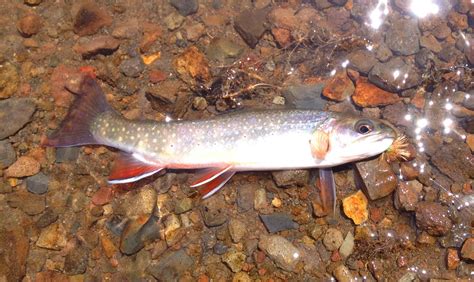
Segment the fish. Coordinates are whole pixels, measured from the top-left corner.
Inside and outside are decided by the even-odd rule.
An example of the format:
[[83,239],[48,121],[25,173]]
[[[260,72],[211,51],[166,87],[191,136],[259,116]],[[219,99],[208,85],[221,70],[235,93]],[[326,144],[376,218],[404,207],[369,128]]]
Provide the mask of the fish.
[[150,120],[127,120],[111,107],[96,80],[89,76],[85,76],[76,92],[76,98],[58,129],[43,140],[43,146],[62,147],[93,145],[104,145],[118,149],[120,152],[113,165],[107,181],[111,184],[131,183],[147,177],[166,169],[177,169],[196,170],[196,175],[190,186],[199,188],[204,199],[217,192],[237,172],[320,168],[320,177],[323,205],[327,210],[331,206],[335,209],[335,187],[331,167],[371,157],[386,151],[396,138],[396,131],[385,121],[340,113],[301,109],[267,109],[236,112],[199,120],[174,120],[161,122]]

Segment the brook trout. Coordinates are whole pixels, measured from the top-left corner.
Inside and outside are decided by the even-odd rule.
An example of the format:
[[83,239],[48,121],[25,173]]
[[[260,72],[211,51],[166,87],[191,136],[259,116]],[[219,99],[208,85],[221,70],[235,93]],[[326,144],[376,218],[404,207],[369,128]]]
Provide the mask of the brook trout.
[[264,110],[227,114],[204,120],[159,122],[147,120],[134,121],[125,119],[110,107],[96,81],[90,77],[84,77],[78,95],[59,129],[43,142],[46,146],[64,147],[91,144],[98,144],[113,147],[123,151],[116,160],[109,177],[109,182],[113,184],[133,182],[156,173],[163,169],[200,169],[191,187],[200,187],[204,198],[217,192],[237,171],[276,170],[311,168],[327,168],[350,162],[367,158],[384,152],[392,143],[396,136],[395,131],[383,121],[336,113],[310,110]]

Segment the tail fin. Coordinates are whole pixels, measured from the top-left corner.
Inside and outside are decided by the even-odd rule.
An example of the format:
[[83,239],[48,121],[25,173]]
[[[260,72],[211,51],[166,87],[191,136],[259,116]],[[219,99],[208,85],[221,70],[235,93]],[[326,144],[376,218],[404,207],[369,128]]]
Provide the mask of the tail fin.
[[85,75],[81,83],[76,99],[71,106],[67,115],[61,124],[60,128],[44,140],[43,139],[42,145],[56,147],[66,147],[90,144],[100,144],[94,137],[90,130],[90,125],[99,114],[111,110],[111,108],[107,102],[105,96],[97,82],[92,77]]

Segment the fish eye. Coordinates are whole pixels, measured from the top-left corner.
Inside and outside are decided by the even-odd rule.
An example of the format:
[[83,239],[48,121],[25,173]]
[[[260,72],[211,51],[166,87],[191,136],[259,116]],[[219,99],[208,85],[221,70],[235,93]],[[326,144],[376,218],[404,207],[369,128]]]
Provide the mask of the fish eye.
[[355,131],[361,134],[367,134],[373,131],[374,127],[373,123],[371,121],[367,120],[359,120],[355,125]]

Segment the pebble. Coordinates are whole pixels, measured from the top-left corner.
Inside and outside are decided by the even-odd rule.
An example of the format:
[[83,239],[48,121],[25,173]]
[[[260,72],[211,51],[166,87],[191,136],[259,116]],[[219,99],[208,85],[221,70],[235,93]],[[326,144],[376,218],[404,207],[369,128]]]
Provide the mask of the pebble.
[[308,184],[309,180],[309,171],[307,170],[285,170],[281,171],[276,171],[272,172],[272,175],[273,179],[278,187],[280,187],[301,186]]
[[391,166],[387,162],[380,159],[379,157],[375,159],[358,162],[356,164],[356,168],[358,172],[358,176],[365,176],[361,177],[362,183],[362,187],[370,199],[374,200],[382,198],[392,193],[396,189],[397,185],[397,177],[393,172]]
[[265,215],[260,215],[260,217],[268,231],[271,233],[274,233],[286,230],[295,229],[296,229],[300,226],[295,222],[294,222],[292,218],[289,214],[285,213],[271,213],[273,214]]
[[385,38],[385,42],[390,49],[397,54],[404,55],[406,56],[416,54],[419,50],[419,42],[420,32],[416,21],[403,19],[399,19],[394,21],[387,31]]
[[122,198],[121,208],[125,211],[125,213],[128,218],[132,218],[137,217],[143,215],[148,215],[152,214],[155,208],[157,201],[157,194],[153,187],[149,186],[145,186],[140,188],[136,193],[132,194],[132,196],[128,198]]
[[474,238],[467,238],[464,242],[461,249],[461,257],[465,260],[467,261],[472,260],[470,261],[474,260]]
[[257,189],[256,185],[250,184],[247,184],[243,185],[237,189],[237,204],[239,208],[239,211],[242,212],[248,211],[254,207],[255,197],[255,193]]
[[262,210],[266,210],[269,206],[267,199],[266,190],[262,188],[259,188],[255,190],[254,195],[254,209],[258,211]]
[[232,271],[232,272],[236,273],[242,270],[242,268],[245,262],[246,256],[244,253],[234,250],[232,250],[224,254],[222,259],[224,263],[226,263]]
[[407,211],[415,211],[415,209],[422,196],[423,185],[416,180],[405,182],[407,181],[400,181],[398,184],[394,199],[396,207],[403,209]]
[[349,282],[356,281],[358,280],[356,276],[352,274],[352,273],[344,264],[340,264],[334,268],[333,273],[334,276],[338,282]]
[[182,16],[178,13],[174,12],[164,18],[164,22],[169,31],[173,31],[177,29],[184,23],[185,19],[186,18]]
[[67,233],[64,227],[61,223],[54,223],[41,230],[38,240],[36,242],[36,246],[47,249],[54,250],[61,250],[66,246],[67,242]]
[[[9,63],[0,64],[0,99],[8,98],[17,92],[20,82],[20,77],[15,66]],[[6,137],[2,137],[1,124],[0,122],[0,140]],[[3,111],[2,107],[2,103],[7,103],[0,101],[0,112]],[[3,121],[1,115],[0,116],[0,121]],[[9,103],[14,103],[13,101]]]
[[[395,57],[385,63],[379,63],[375,64],[369,74],[369,81],[380,87],[385,90],[392,92],[400,91],[418,86],[422,81],[421,75],[414,66],[407,64],[399,57]],[[398,70],[399,74],[396,76],[394,76],[394,70]]]
[[31,6],[36,6],[42,3],[42,0],[24,0],[24,3]]
[[433,236],[442,236],[447,234],[450,230],[452,226],[452,223],[449,216],[448,208],[437,203],[431,202],[420,202],[416,207],[416,224],[421,230],[425,230],[429,234]]
[[73,31],[80,36],[92,35],[98,32],[101,27],[108,26],[112,23],[112,18],[106,11],[104,8],[91,1],[83,1],[85,2],[80,2],[80,6],[78,7],[76,12],[73,16]]
[[170,3],[182,16],[187,16],[196,13],[198,10],[199,5],[198,0],[171,0]]
[[384,106],[396,103],[400,101],[399,95],[392,93],[388,92],[379,88],[371,83],[364,77],[360,77],[357,81],[354,93],[352,96],[353,101],[359,106],[364,107],[371,107]]
[[339,101],[344,101],[354,93],[355,88],[353,83],[347,75],[345,71],[344,72],[340,72],[335,75],[331,78],[329,80],[325,86],[322,93],[324,96],[332,100]]
[[40,228],[44,228],[55,222],[58,218],[58,214],[54,212],[53,208],[47,207],[41,215],[36,222],[36,227]]
[[218,241],[212,248],[214,253],[218,255],[222,255],[226,253],[228,251],[229,247],[225,245],[222,241]]
[[194,263],[194,259],[186,253],[186,250],[180,250],[168,252],[161,256],[159,260],[153,260],[150,265],[146,268],[146,272],[150,274],[157,279],[164,281],[177,281],[186,271],[190,270]]
[[144,70],[145,66],[140,57],[134,57],[136,58],[132,58],[124,60],[120,65],[120,69],[123,74],[128,77],[136,78],[140,76],[140,75]]
[[259,41],[262,36],[267,29],[266,24],[266,20],[268,11],[265,7],[265,9],[249,10],[245,10],[239,14],[235,20],[234,27],[239,34],[249,47],[255,48]]
[[452,29],[456,31],[459,30],[463,30],[469,27],[468,21],[468,17],[466,15],[458,13],[454,11],[450,11],[447,18],[448,19],[448,23]]
[[260,239],[258,246],[261,250],[265,252],[277,265],[283,269],[289,271],[294,271],[297,265],[301,258],[299,250],[289,241],[283,237],[278,235],[263,235]]
[[90,58],[94,56],[99,54],[106,55],[110,55],[118,49],[120,45],[120,41],[109,35],[100,35],[90,38],[82,38],[73,46],[73,50],[84,58]]
[[193,205],[192,199],[190,198],[184,198],[177,201],[176,201],[174,210],[176,214],[179,214],[184,213],[192,209]]
[[240,242],[243,237],[247,234],[247,228],[246,224],[241,221],[237,219],[231,219],[228,224],[229,232],[233,242],[236,243]]
[[37,34],[40,30],[42,26],[42,22],[41,19],[36,13],[32,12],[29,12],[22,16],[22,18],[18,21],[17,26],[17,28],[20,33],[23,37],[30,37],[33,35]]
[[466,143],[469,147],[472,153],[473,151],[474,153],[474,134],[468,134],[466,138]]
[[129,20],[128,21],[117,24],[115,28],[113,29],[111,34],[114,38],[121,39],[131,39],[135,37],[139,34],[140,30],[138,19],[134,18],[133,18]]
[[14,193],[8,194],[7,198],[7,202],[10,207],[14,208],[18,208],[27,214],[33,216],[42,213],[45,209],[46,205],[45,201],[45,197],[41,195],[37,195],[30,193],[23,189],[17,189]]
[[25,156],[21,156],[23,157],[18,158],[14,163],[5,170],[5,176],[8,177],[13,177],[17,178],[35,175],[36,174],[40,171],[40,163],[35,159],[31,157]]
[[62,148],[56,148],[55,161],[57,163],[62,163],[73,162],[77,160],[81,149],[78,147],[64,147]]
[[377,60],[374,55],[374,53],[368,50],[364,49],[360,49],[351,53],[348,58],[350,67],[365,75],[367,75],[373,67],[377,62]]
[[458,250],[453,248],[448,248],[446,254],[446,261],[447,269],[450,270],[456,270],[460,263],[460,259],[458,254]]
[[[9,98],[11,99],[1,100],[0,103],[0,140],[4,139],[9,136],[13,135],[27,124],[31,119],[36,109],[35,104],[32,99],[26,98]],[[0,94],[0,99],[2,95],[3,97],[3,94]],[[2,93],[3,93],[4,89],[3,87]]]
[[386,44],[381,44],[376,50],[376,57],[379,61],[384,62],[388,61],[392,56],[393,55],[390,49],[391,48],[388,48]]
[[89,250],[78,241],[72,249],[66,254],[64,264],[64,271],[69,275],[73,275],[82,274],[86,272],[88,263]]
[[325,247],[328,251],[333,251],[338,250],[341,246],[344,240],[343,235],[338,229],[332,228],[328,228],[323,238],[323,243]]
[[283,90],[283,95],[286,101],[288,106],[301,109],[311,109],[323,111],[328,101],[322,98],[321,94],[325,84],[326,83],[320,82],[319,83],[301,84],[290,85]]
[[457,142],[452,142],[452,143],[444,145],[434,152],[431,159],[432,163],[443,173],[453,180],[457,182],[464,182],[465,179],[474,178],[474,167],[472,164],[474,161],[474,157],[469,148],[465,143]]
[[195,97],[193,101],[193,108],[198,111],[202,111],[206,109],[208,106],[207,100],[205,98],[201,97]]
[[214,38],[209,45],[206,53],[209,58],[214,60],[223,61],[230,58],[237,58],[243,51],[243,47],[232,41],[226,38]]
[[143,248],[146,242],[152,241],[160,238],[158,220],[155,216],[143,215],[129,221],[126,225],[121,235],[120,242],[120,251],[125,254],[131,255],[136,253]]
[[37,174],[26,179],[26,186],[28,191],[35,194],[43,194],[47,192],[48,191],[49,177],[41,172]]
[[184,51],[181,55],[177,56],[173,63],[174,67],[176,71],[184,81],[193,84],[195,80],[202,81],[206,82],[210,80],[211,74],[209,68],[209,64],[207,59],[201,51],[195,46],[191,46]]
[[8,141],[9,140],[2,140],[4,141],[0,141],[0,170],[5,168],[9,166],[15,162],[16,158],[16,153],[13,147]]
[[339,253],[343,259],[344,259],[350,256],[352,253],[354,249],[354,237],[352,233],[353,232],[348,232],[344,240],[339,249]]
[[232,279],[232,282],[251,282],[252,280],[248,274],[242,271],[235,274]]
[[204,25],[200,23],[195,23],[197,24],[187,25],[185,26],[184,30],[186,34],[186,39],[189,41],[194,42],[200,39],[204,34],[206,29]]
[[113,196],[113,191],[110,186],[102,186],[104,187],[100,187],[93,195],[91,201],[94,205],[102,206],[108,203],[113,199],[114,195]]
[[425,35],[420,38],[420,46],[423,47],[424,47],[436,53],[440,52],[442,50],[442,46],[434,36],[430,34],[426,35]]
[[[225,203],[217,196],[216,196],[205,199],[203,202],[201,210],[203,217],[204,223],[209,227],[214,227],[219,226],[227,222],[227,217]],[[254,203],[252,201],[250,204]]]
[[31,255],[32,251],[29,247],[29,238],[22,229],[11,225],[7,230],[3,228],[0,229],[0,250],[2,250],[2,255],[0,259],[3,265],[1,268],[1,276],[4,281],[21,281],[25,275],[27,267],[27,259],[29,255]]

